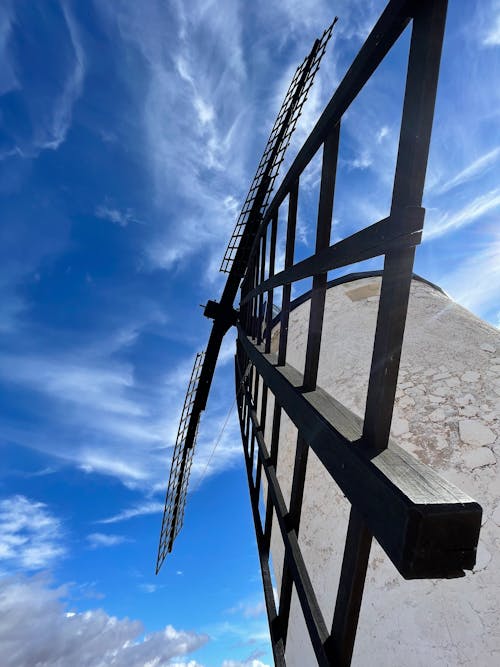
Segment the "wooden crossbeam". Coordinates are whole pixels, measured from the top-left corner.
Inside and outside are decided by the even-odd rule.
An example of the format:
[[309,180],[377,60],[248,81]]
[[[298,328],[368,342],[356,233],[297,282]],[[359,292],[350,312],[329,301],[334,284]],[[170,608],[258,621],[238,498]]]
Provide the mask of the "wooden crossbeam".
[[277,354],[264,352],[263,346],[255,346],[239,326],[238,338],[248,358],[294,424],[366,524],[402,576],[407,579],[424,578],[455,578],[474,568],[482,514],[481,506],[459,489],[410,455],[391,441],[388,449],[371,458],[367,454],[370,450],[369,443],[363,444],[363,421],[320,388],[307,392],[303,390],[303,375],[288,364],[278,366]]

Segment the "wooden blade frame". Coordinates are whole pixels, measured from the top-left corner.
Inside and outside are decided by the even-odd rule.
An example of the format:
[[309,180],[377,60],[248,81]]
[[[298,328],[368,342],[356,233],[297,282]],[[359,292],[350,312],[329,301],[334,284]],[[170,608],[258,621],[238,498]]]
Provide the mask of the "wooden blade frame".
[[[483,511],[479,504],[389,440],[412,275],[415,249],[421,240],[425,214],[422,203],[447,7],[447,0],[390,0],[298,154],[267,209],[254,240],[241,293],[235,373],[239,418],[275,666],[285,666],[292,598],[295,591],[318,666],[348,667],[351,663],[372,539],[376,539],[401,575],[406,579],[459,577],[474,567]],[[412,29],[391,206],[387,216],[332,244],[331,235],[341,122],[351,105],[408,25]],[[328,272],[374,257],[385,258],[364,419],[357,417],[317,385]],[[308,457],[311,449],[351,506],[333,618],[325,618],[299,542]],[[301,176],[317,151],[323,151],[314,253],[301,261],[293,261]],[[287,363],[288,332],[294,282],[312,277],[305,363],[300,372]],[[278,477],[281,424],[285,416],[296,426],[297,436],[289,502]],[[288,208],[284,270],[275,271],[277,221],[282,203]],[[274,530],[285,551],[280,576],[281,584],[276,603],[271,574],[271,537]],[[273,292],[282,289],[282,305],[280,315],[272,322]],[[271,350],[271,333],[279,322],[278,354]],[[264,518],[261,514],[263,479],[268,483]],[[269,396],[274,397],[272,415],[267,414]]]
[[196,389],[191,389],[191,383],[186,398],[182,417],[173,457],[160,536],[156,570],[158,572],[182,525],[190,468],[201,413],[205,408],[222,341],[229,328],[236,323],[238,315],[232,308],[242,279],[248,266],[248,260],[280,166],[304,104],[337,19],[335,19],[320,38],[316,39],[309,54],[297,69],[276,120],[249,192],[223,260],[221,270],[229,273],[220,302],[209,301],[203,314],[214,321],[204,357],[196,360],[192,378],[196,375]]
[[157,574],[167,554],[171,551],[175,538],[182,527],[190,472],[196,441],[196,436],[190,448],[186,447],[186,437],[195,397],[204,356],[204,352],[199,352],[196,356],[183,407],[173,455],[165,501],[165,507],[162,522],[156,568]]
[[[220,268],[221,272],[229,273],[235,262],[236,254],[251,214],[255,215],[254,205],[263,184],[265,189],[265,195],[262,201],[260,213],[263,214],[268,203],[281,164],[305,102],[329,40],[334,26],[336,18],[320,38],[316,40],[310,53],[298,67],[293,77],[281,108],[275,122],[243,207],[228,245]],[[241,259],[238,267],[243,274],[246,269],[246,264],[242,264]]]

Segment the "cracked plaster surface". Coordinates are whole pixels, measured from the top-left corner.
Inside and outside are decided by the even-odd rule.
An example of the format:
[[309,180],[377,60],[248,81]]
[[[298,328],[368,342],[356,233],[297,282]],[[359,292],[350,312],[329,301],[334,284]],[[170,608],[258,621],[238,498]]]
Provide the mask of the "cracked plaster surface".
[[[500,482],[497,464],[500,453],[500,331],[477,318],[430,285],[413,280],[399,375],[391,434],[399,445],[481,503],[484,521],[474,571],[461,579],[404,581],[375,540],[372,547],[353,660],[353,666],[416,667],[434,665],[478,665],[490,667],[500,665]],[[327,290],[318,384],[358,415],[363,417],[378,305],[380,278],[365,278]],[[311,451],[309,455],[299,541],[327,626],[331,626],[350,506]],[[287,655],[290,666],[316,665],[298,601],[294,593],[289,629]],[[291,311],[286,361],[303,372],[309,310],[309,301]],[[277,471],[288,503],[297,431],[287,417],[282,423]],[[276,520],[273,525],[271,548],[278,588],[284,553]],[[268,399],[265,439],[270,442],[274,399]],[[276,349],[280,325],[273,332],[273,342]]]

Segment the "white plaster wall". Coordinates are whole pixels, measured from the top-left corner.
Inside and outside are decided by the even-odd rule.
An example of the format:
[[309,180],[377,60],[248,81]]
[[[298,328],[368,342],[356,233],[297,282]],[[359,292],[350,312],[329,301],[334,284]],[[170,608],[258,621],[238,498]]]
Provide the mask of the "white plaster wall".
[[[372,549],[353,660],[353,666],[413,667],[469,665],[498,667],[500,660],[500,482],[496,463],[500,455],[500,332],[463,309],[433,287],[418,281],[413,281],[391,434],[398,444],[461,488],[481,504],[485,513],[475,571],[460,580],[404,581],[375,540]],[[328,289],[318,385],[363,417],[381,279],[367,278]],[[327,625],[331,624],[346,532],[349,504],[310,451],[299,540]],[[293,597],[286,656],[290,667],[307,667],[316,665],[297,598]],[[309,309],[309,302],[291,312],[287,356],[288,363],[303,371]],[[297,431],[287,417],[282,422],[277,472],[288,503]],[[278,592],[284,551],[278,525],[274,521],[271,547]],[[274,397],[269,395],[265,433],[267,443],[270,439]],[[280,326],[272,332],[275,349]]]

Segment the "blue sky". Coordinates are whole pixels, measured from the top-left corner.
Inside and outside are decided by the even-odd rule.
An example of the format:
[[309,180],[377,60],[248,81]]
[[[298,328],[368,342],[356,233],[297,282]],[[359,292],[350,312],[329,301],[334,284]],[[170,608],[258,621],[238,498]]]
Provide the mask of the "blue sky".
[[[285,168],[313,125],[383,7],[384,0],[294,1],[242,3],[238,1],[140,2],[0,0],[0,188],[2,219],[0,231],[0,386],[2,471],[0,481],[0,643],[6,667],[32,664],[43,655],[47,666],[73,664],[143,666],[264,667],[272,663],[239,437],[233,414],[208,468],[207,460],[233,401],[232,337],[225,342],[207,410],[202,419],[184,527],[158,578],[153,575],[165,486],[181,407],[195,352],[203,348],[210,328],[198,305],[218,296],[225,280],[217,268],[292,73],[336,13],[340,18],[288,153]],[[416,271],[443,287],[457,301],[497,327],[500,323],[499,165],[500,161],[500,3],[496,1],[450,0],[425,197],[427,231],[417,252]],[[333,232],[334,241],[388,214],[408,45],[406,32],[343,121]],[[311,254],[320,164],[315,159],[304,176],[299,212],[298,256]],[[356,268],[378,267],[377,261]]]

